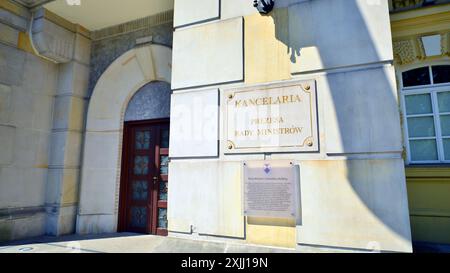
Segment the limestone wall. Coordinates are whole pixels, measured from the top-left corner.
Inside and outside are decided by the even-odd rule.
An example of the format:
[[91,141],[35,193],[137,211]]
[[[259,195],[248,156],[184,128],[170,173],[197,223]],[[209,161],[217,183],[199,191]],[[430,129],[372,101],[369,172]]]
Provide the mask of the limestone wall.
[[22,6],[1,0],[0,13],[0,91],[1,128],[0,133],[3,152],[0,161],[0,222],[2,233],[1,240],[10,240],[46,234],[53,235],[73,234],[78,203],[78,194],[80,159],[89,72],[90,50],[89,32],[49,13],[44,9],[35,10],[32,17],[31,11]]
[[[57,87],[58,66],[18,48],[20,29],[0,23],[0,182],[0,241],[16,239],[41,235],[45,233],[46,219],[46,186],[48,173],[50,140],[52,129],[53,106]],[[5,37],[5,28],[10,33]],[[13,37],[8,42],[4,39],[9,37]]]
[[[411,251],[411,239],[403,162],[400,123],[392,53],[388,1],[344,0],[276,0],[276,9],[266,16],[260,15],[248,0],[204,1],[175,0],[172,88],[171,139],[171,160],[169,170],[169,231],[172,236],[196,238],[218,238],[295,248],[314,246],[350,249],[379,249],[387,251]],[[223,89],[277,81],[315,80],[317,85],[320,151],[316,153],[302,153],[227,155],[224,136]],[[297,219],[244,218],[242,206],[242,161],[247,160],[265,160],[292,159],[299,169],[299,214]]]

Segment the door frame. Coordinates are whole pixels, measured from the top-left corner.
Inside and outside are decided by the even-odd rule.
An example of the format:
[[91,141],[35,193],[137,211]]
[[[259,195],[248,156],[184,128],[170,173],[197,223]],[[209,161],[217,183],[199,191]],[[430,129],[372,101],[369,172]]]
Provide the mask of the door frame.
[[[159,119],[144,120],[134,121],[130,121],[124,122],[123,129],[122,144],[121,171],[120,176],[119,199],[118,222],[118,232],[127,232],[127,204],[128,192],[129,188],[126,182],[128,174],[127,170],[131,168],[128,158],[131,151],[132,139],[128,137],[130,127],[136,125],[149,125],[168,124],[170,127],[170,118],[163,118]],[[156,223],[157,219],[156,215],[153,214],[154,209],[156,208],[152,207],[152,214],[151,220],[152,222],[150,228],[146,230],[146,234],[152,234],[157,235],[157,232],[152,231],[152,226]],[[161,235],[168,235],[166,234],[158,234]]]

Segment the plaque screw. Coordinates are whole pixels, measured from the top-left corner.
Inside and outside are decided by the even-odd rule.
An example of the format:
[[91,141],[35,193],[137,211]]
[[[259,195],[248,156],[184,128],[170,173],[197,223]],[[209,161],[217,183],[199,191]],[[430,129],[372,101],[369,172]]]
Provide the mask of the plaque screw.
[[230,143],[228,146],[229,151],[230,150],[234,148],[233,147]]
[[313,142],[311,140],[307,142],[307,144],[310,148],[311,147],[313,146]]
[[305,90],[309,91],[311,89],[310,85],[306,85],[305,88]]
[[234,95],[233,94],[229,94],[228,97],[229,99],[233,99]]

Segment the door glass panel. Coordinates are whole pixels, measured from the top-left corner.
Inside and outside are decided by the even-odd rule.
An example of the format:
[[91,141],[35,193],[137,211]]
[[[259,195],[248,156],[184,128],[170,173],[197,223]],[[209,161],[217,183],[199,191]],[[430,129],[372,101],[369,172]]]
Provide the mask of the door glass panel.
[[432,113],[432,107],[430,94],[420,94],[418,95],[409,95],[405,97],[406,107],[406,111],[408,115],[419,114],[425,114]]
[[446,138],[448,139],[443,139],[443,143],[444,149],[445,160],[450,160],[450,138]]
[[134,162],[134,174],[137,175],[147,175],[148,173],[149,157],[147,156],[136,156]]
[[450,92],[439,92],[438,94],[437,92],[439,111],[441,113],[450,112]]
[[163,181],[160,181],[159,186],[159,200],[166,201],[167,201],[168,189],[168,183]]
[[169,128],[162,128],[161,131],[161,141],[160,148],[169,148]]
[[440,119],[441,125],[442,136],[450,136],[450,115],[443,115],[439,117],[441,118]]
[[421,67],[423,68],[419,68],[407,71],[403,73],[402,74],[403,82],[403,86],[406,87],[423,85],[427,85],[431,84],[430,79],[429,67]]
[[430,117],[426,117],[408,118],[408,127],[409,137],[426,137],[435,136],[435,132],[434,119],[431,115]]
[[411,140],[410,143],[411,157],[412,161],[423,161],[438,160],[437,150],[436,145],[436,140]]
[[168,170],[169,156],[161,156],[160,159],[160,174],[162,175],[166,175],[168,174]]
[[147,200],[148,196],[148,185],[147,181],[134,181],[132,185],[132,199],[136,201],[143,201]]
[[135,142],[135,148],[138,150],[148,150],[150,147],[150,131],[138,131],[137,133],[136,131]]
[[137,228],[145,228],[147,225],[147,208],[145,207],[131,207],[131,226]]
[[450,82],[450,65],[442,65],[438,66],[432,66],[434,84],[445,83],[446,83]]
[[167,218],[167,209],[165,208],[159,208],[158,211],[158,228],[168,229],[167,228],[167,223],[168,225]]

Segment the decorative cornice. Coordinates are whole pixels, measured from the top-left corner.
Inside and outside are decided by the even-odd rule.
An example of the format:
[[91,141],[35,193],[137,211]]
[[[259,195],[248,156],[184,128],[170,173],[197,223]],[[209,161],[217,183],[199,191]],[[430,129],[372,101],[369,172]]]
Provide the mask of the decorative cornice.
[[450,5],[446,5],[444,10],[443,9],[438,12],[421,16],[419,15],[408,17],[402,17],[391,15],[391,23],[392,35],[394,39],[421,34],[435,32],[441,32],[449,30],[450,22]]
[[400,65],[410,64],[416,61],[422,61],[428,59],[435,58],[433,59],[439,58],[446,57],[450,56],[450,46],[449,42],[450,32],[446,32],[444,33],[436,33],[441,35],[441,54],[437,56],[429,57],[426,56],[422,40],[421,38],[427,34],[419,35],[399,40],[394,40],[393,43],[394,58],[396,63]]
[[30,35],[31,39],[31,44],[37,55],[57,63],[66,63],[72,60],[76,56],[75,49],[79,40],[84,38],[80,37],[83,36],[89,39],[90,35],[89,31],[78,25],[72,23],[41,7],[35,11],[31,25],[31,31]]

